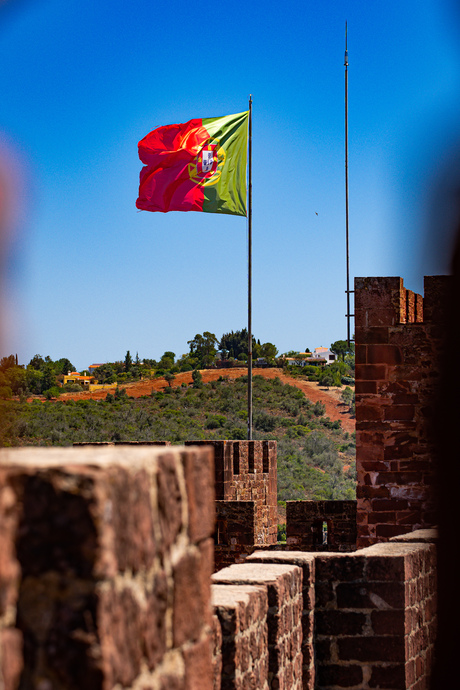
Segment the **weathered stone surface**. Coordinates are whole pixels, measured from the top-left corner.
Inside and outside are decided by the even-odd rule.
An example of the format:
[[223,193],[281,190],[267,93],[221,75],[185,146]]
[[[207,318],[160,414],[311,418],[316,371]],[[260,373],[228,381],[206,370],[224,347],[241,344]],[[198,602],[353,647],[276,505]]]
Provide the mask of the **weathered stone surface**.
[[214,584],[241,585],[260,585],[266,589],[268,601],[267,623],[268,627],[268,687],[280,688],[280,690],[294,690],[302,688],[302,618],[303,610],[302,587],[302,570],[297,566],[285,563],[266,563],[248,562],[244,564],[230,566],[214,574],[212,580]]
[[[361,668],[370,687],[379,687],[378,682],[386,678],[389,684],[384,686],[395,690],[400,687],[414,690],[418,683],[427,688],[432,661],[434,638],[434,616],[436,592],[435,577],[435,551],[434,546],[413,540],[410,544],[398,542],[374,545],[351,554],[316,554],[316,571],[315,645],[319,686],[343,688],[356,686],[347,684],[358,677]],[[408,668],[414,668],[413,680],[401,686],[401,679],[408,677]]]
[[252,687],[268,690],[268,643],[267,620],[268,604],[266,588],[261,586],[241,585],[212,585],[212,600],[221,627],[222,641],[222,688],[230,687],[245,690]]
[[7,690],[52,688],[56,690],[103,690],[114,687],[129,687],[212,690],[211,634],[210,577],[212,572],[214,515],[212,453],[209,448],[159,448],[144,446],[94,446],[65,449],[17,449],[0,451],[0,611],[0,686]]
[[315,611],[315,555],[309,552],[290,551],[257,551],[247,558],[247,562],[264,563],[286,563],[300,567],[302,571],[302,656],[302,668],[303,688],[311,689],[315,688],[314,643]]
[[[402,278],[355,278],[355,334],[358,357],[356,367],[356,393],[358,500],[357,510],[359,527],[357,544],[362,547],[419,529],[433,527],[435,505],[434,488],[434,459],[435,439],[433,429],[434,402],[438,385],[443,348],[443,329],[439,327],[444,318],[450,279],[447,275],[425,278],[425,298],[404,289]],[[384,514],[381,507],[383,498],[389,498]]]

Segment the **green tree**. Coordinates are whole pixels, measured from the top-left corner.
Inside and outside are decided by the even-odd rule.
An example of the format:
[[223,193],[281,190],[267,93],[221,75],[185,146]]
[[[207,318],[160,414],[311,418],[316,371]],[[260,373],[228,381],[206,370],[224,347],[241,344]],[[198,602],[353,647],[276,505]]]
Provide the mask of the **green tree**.
[[202,388],[203,386],[203,382],[201,373],[199,370],[195,369],[192,373],[193,388]]
[[252,355],[253,359],[256,359],[263,356],[262,353],[262,345],[260,344],[260,340],[258,339],[256,343],[254,339],[253,340],[252,351]]
[[129,372],[132,366],[132,358],[130,354],[130,351],[128,350],[125,357],[124,364],[124,370],[125,372]]
[[6,385],[3,384],[0,379],[0,399],[8,399],[12,397],[13,393],[10,387]]
[[76,369],[72,363],[66,358],[61,358],[54,363],[54,368],[56,376],[62,375],[66,375],[70,372],[76,371]]
[[[4,389],[5,397],[10,397],[14,394],[20,394],[20,391],[26,389],[26,372],[23,366],[19,366],[17,363],[17,356],[10,355],[0,360],[0,377],[1,385]],[[6,395],[9,389],[11,395]]]
[[345,340],[339,340],[332,343],[329,349],[340,358],[344,360],[345,355],[354,352],[354,343],[350,342],[350,344]]
[[261,346],[261,352],[260,356],[263,357],[268,360],[275,359],[278,353],[278,350],[275,345],[269,342],[265,343]]
[[33,394],[40,394],[43,388],[42,387],[43,373],[40,371],[29,365],[28,364],[26,371],[26,388]]
[[60,392],[61,392],[60,388],[56,386],[52,386],[46,390],[43,391],[43,394],[47,400],[51,400],[53,398],[57,398],[60,396]]
[[111,362],[110,364],[114,370],[117,375],[123,373],[125,369],[125,366],[124,361],[117,361],[115,362]]
[[164,377],[167,382],[170,388],[172,383],[176,378],[174,374],[170,372],[166,372],[164,376]]
[[3,357],[0,361],[0,371],[6,372],[5,371],[15,366],[16,366],[16,359],[14,355],[10,355],[6,357]]
[[56,387],[56,376],[52,362],[46,362],[43,369],[43,377],[41,387],[41,392],[47,391],[48,389]]
[[12,390],[14,394],[20,394],[20,392],[27,390],[27,373],[23,366],[15,366],[8,369],[5,373],[8,383]]
[[114,383],[116,379],[115,371],[111,364],[107,363],[103,364],[94,370],[93,374],[97,381],[101,384]]
[[182,372],[191,371],[196,367],[197,363],[196,359],[195,359],[188,354],[184,354],[178,359],[176,364],[178,371]]
[[45,363],[44,359],[40,355],[36,354],[30,361],[28,366],[36,370],[42,370],[43,367]]
[[352,389],[348,386],[347,385],[343,391],[342,391],[341,395],[341,399],[346,405],[350,406],[353,400],[354,394]]
[[339,371],[331,367],[333,366],[325,366],[322,370],[319,376],[319,384],[328,388],[331,386],[341,386],[341,376]]
[[[224,354],[241,361],[240,355],[244,354],[248,355],[248,332],[246,328],[236,331],[223,334],[219,343],[219,350],[221,350],[224,358]],[[273,359],[277,356],[278,352],[277,348],[270,342],[261,345],[259,338],[257,341],[253,335],[252,340],[252,356],[254,360],[259,357],[263,357],[267,359]]]
[[121,388],[117,385],[114,396],[114,400],[127,400],[128,396],[125,388]]
[[355,356],[354,352],[349,354],[345,355],[344,361],[348,368],[348,373],[354,377],[355,365]]
[[190,354],[192,358],[196,359],[198,368],[203,368],[211,366],[213,362],[217,351],[215,346],[219,344],[215,334],[206,331],[202,334],[196,334],[195,338],[187,343],[190,347]]
[[223,334],[219,343],[219,349],[228,351],[230,357],[236,358],[242,353],[248,354],[248,332],[246,328],[242,329],[242,330],[234,332],[233,331]]
[[167,370],[171,369],[174,365],[175,361],[175,353],[171,351],[166,351],[162,356],[159,362],[159,368]]
[[330,371],[325,371],[320,377],[319,384],[328,388],[334,385],[334,381],[335,382],[333,373]]

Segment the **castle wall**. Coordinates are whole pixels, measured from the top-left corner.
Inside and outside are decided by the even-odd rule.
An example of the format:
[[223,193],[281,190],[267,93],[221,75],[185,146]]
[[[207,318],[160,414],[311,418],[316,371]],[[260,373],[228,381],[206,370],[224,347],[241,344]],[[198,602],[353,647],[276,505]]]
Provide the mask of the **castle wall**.
[[436,523],[434,491],[434,455],[435,441],[433,431],[443,340],[449,278],[445,276],[425,277],[424,298],[405,289],[401,278],[355,278],[356,399],[357,497],[358,546],[363,547],[411,531],[431,526]]
[[215,571],[235,563],[243,562],[248,555],[254,551],[256,534],[256,510],[254,501],[216,501],[216,522],[214,555]]
[[286,542],[289,548],[307,551],[350,551],[356,548],[357,529],[356,524],[356,501],[348,500],[321,500],[317,501],[286,501]]
[[315,686],[315,554],[298,551],[257,551],[247,558],[248,562],[264,564],[269,563],[290,564],[300,568],[302,572],[302,610],[301,617],[302,639],[301,643],[302,665],[302,687],[306,690],[314,690]]
[[350,554],[257,551],[248,558],[248,562],[269,563],[288,563],[301,567],[303,576],[303,688],[307,690],[338,690],[342,688],[384,688],[388,690],[420,690],[428,688],[433,659],[436,619],[436,581],[435,572],[436,550],[431,542],[432,535],[425,532],[413,533],[413,540],[378,544]]
[[[277,441],[206,440],[185,442],[185,446],[212,446],[214,453],[214,481],[216,501],[215,560],[215,570],[241,561],[257,547],[277,545]],[[134,447],[139,446],[170,446],[170,442],[132,442],[124,444],[120,442],[102,442],[74,444],[80,447],[116,447],[122,445]]]
[[431,534],[416,532],[351,553],[321,553],[267,550],[255,552],[244,563],[232,565],[213,574],[214,482],[212,448],[194,447],[104,447],[0,450],[0,686],[4,690],[117,690],[219,690],[227,688],[334,690],[356,687],[417,690],[428,688],[435,623],[435,550]]
[[268,609],[268,593],[265,587],[257,585],[226,585],[212,584],[212,598],[218,626],[221,631],[221,676],[214,688],[242,690],[269,690],[269,662],[267,617]]
[[[264,618],[262,607],[259,612],[259,626],[267,625],[267,640],[268,664],[267,675],[268,687],[283,690],[302,690],[302,613],[303,609],[302,590],[302,572],[299,567],[286,563],[261,563],[247,562],[243,564],[236,564],[221,570],[212,576],[213,585],[227,585],[235,590],[234,598],[238,598],[238,587],[249,585],[259,587],[266,594],[268,607]],[[245,651],[246,661],[240,655],[239,672],[249,671],[250,667],[258,665],[260,650],[258,644],[251,644]],[[255,689],[259,687],[249,672],[248,677],[248,685],[242,686],[235,682],[226,687],[242,687]],[[233,655],[236,660],[239,650],[232,638],[222,655],[223,660],[229,651],[233,649]],[[265,678],[261,678],[262,687],[266,687]]]
[[352,556],[321,554],[316,558],[316,580],[315,639],[317,679],[317,688],[342,687],[397,688],[428,688],[435,636],[435,550],[431,545],[386,543],[375,545],[357,552]]
[[210,448],[87,447],[0,450],[0,687],[6,690],[59,690],[133,688],[145,690],[199,688],[212,689],[210,578],[213,566],[214,494],[213,456]]

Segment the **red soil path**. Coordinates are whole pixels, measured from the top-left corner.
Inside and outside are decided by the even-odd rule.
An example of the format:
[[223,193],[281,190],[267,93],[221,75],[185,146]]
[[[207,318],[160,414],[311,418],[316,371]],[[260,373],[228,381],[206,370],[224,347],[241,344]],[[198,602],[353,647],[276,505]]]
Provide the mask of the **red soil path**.
[[[268,379],[273,379],[277,377],[283,382],[297,387],[305,393],[306,397],[314,403],[320,400],[325,406],[325,414],[333,421],[340,420],[342,429],[351,433],[355,431],[355,420],[348,411],[348,407],[340,402],[340,389],[334,388],[327,389],[319,387],[316,382],[302,381],[285,375],[278,368],[268,368],[254,370],[253,375],[260,375]],[[146,379],[130,383],[122,384],[129,396],[136,398],[150,394],[152,390],[156,391],[161,390],[169,385],[163,377],[155,379]],[[241,368],[232,368],[228,369],[210,369],[201,371],[202,377],[205,383],[216,380],[221,376],[231,379],[235,379],[247,374],[247,369]],[[62,393],[58,400],[105,399],[108,392],[115,393],[116,385],[90,392],[74,393]],[[176,375],[171,387],[177,387],[184,383],[188,385],[192,385],[192,372],[184,372]]]

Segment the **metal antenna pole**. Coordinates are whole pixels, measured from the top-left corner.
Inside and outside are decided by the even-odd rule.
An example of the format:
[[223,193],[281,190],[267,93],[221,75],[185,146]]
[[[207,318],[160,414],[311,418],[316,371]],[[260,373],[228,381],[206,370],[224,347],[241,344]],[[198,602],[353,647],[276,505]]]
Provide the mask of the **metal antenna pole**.
[[248,440],[252,440],[252,419],[253,415],[252,402],[252,94],[249,97],[249,120],[248,155],[248,418],[247,422],[248,426]]
[[349,348],[350,346],[350,316],[350,286],[349,263],[349,199],[348,176],[348,62],[347,39],[347,23],[346,21],[345,32],[345,56],[344,60],[345,72],[345,181],[346,203],[346,283],[347,305],[347,342]]

